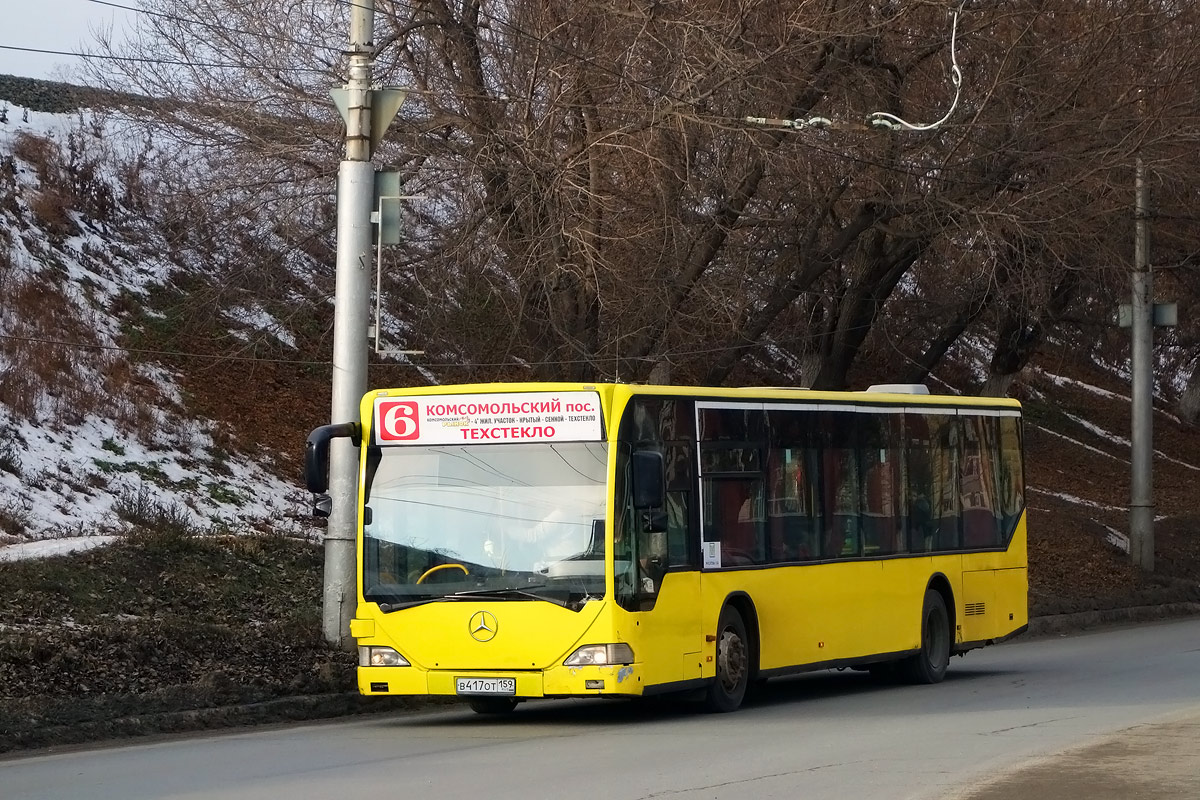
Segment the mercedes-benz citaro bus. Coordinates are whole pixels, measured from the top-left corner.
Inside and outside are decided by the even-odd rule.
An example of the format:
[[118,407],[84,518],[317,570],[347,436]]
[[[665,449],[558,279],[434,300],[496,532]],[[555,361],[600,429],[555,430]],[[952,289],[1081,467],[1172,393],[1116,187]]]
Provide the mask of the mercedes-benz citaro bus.
[[361,402],[361,420],[318,428],[309,438],[305,469],[310,491],[325,492],[330,438],[351,436],[360,450],[357,613],[350,628],[359,650],[358,682],[362,694],[461,696],[480,713],[504,713],[531,698],[693,693],[718,712],[738,709],[749,687],[778,675],[847,666],[933,684],[942,680],[950,657],[1015,635],[1027,627],[1027,565],[1020,404],[1010,399],[931,396],[923,386],[888,385],[861,392],[546,383],[466,385],[372,391]]

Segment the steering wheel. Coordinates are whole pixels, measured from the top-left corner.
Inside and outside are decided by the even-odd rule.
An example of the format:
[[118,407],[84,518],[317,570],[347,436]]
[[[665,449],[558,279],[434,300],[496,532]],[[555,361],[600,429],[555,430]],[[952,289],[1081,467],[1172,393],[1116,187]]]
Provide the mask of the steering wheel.
[[416,584],[421,584],[426,578],[439,571],[454,568],[462,570],[465,576],[470,574],[466,567],[458,563],[447,563],[445,564],[437,565],[427,570],[416,580]]

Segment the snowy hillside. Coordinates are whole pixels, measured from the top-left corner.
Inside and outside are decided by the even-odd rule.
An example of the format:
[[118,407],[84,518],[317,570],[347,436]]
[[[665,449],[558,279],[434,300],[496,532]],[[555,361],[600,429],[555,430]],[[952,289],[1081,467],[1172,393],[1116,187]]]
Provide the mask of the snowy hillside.
[[[238,439],[213,420],[196,416],[176,374],[129,348],[131,309],[152,321],[156,314],[144,300],[180,269],[165,238],[130,207],[138,202],[117,164],[131,164],[132,155],[114,152],[123,141],[90,113],[48,114],[8,106],[0,121],[0,545],[39,539],[98,535],[121,531],[134,522],[186,525],[196,529],[237,529],[270,521],[272,529],[304,532],[308,498],[294,478],[282,479],[280,463],[268,449],[256,448],[252,459]],[[271,323],[267,316],[240,311],[230,321],[230,334],[245,338],[247,329]],[[283,441],[283,448],[299,449],[300,441]]]

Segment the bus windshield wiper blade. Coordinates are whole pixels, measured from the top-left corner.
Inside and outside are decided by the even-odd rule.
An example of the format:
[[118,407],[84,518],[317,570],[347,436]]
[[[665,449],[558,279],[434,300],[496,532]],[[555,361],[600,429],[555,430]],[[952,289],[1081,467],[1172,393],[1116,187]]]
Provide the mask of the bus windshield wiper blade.
[[[556,598],[537,594],[526,589],[505,588],[485,589],[456,592],[445,599],[460,598],[501,599],[517,597],[529,600],[537,600],[550,602],[565,607],[568,602]],[[542,585],[536,585],[527,588],[541,588]]]
[[436,596],[409,601],[397,602],[393,603],[389,602],[379,602],[380,609],[385,613],[401,610],[431,603],[444,601],[450,598],[442,596]]

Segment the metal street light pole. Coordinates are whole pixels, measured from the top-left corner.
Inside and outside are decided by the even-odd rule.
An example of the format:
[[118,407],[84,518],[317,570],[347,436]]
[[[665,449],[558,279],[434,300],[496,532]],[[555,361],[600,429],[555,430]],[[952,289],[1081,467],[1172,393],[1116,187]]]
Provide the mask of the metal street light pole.
[[1151,270],[1149,264],[1149,236],[1147,228],[1149,209],[1143,162],[1139,157],[1136,164],[1135,237],[1135,268],[1133,272],[1131,322],[1132,340],[1131,389],[1132,402],[1131,449],[1130,554],[1134,565],[1148,572],[1154,570],[1154,529],[1152,420],[1153,358],[1152,346],[1154,305]]

